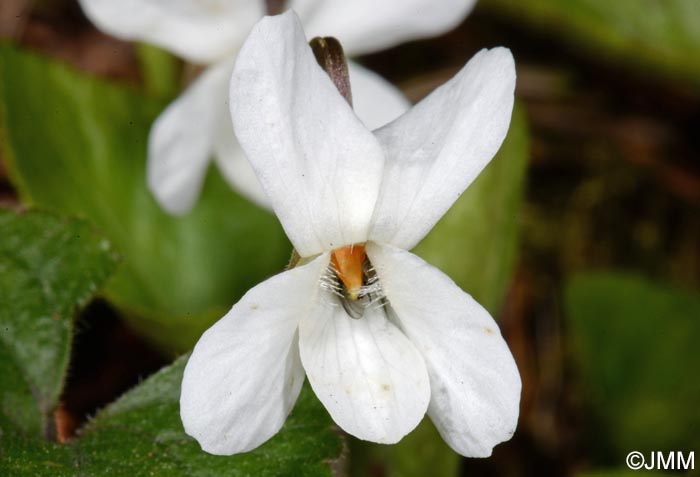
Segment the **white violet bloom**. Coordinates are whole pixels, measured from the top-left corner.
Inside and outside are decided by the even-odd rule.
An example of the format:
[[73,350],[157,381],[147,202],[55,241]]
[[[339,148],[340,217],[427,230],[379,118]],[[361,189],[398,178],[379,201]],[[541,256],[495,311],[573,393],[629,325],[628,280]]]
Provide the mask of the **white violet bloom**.
[[291,242],[302,258],[297,266],[254,287],[219,321],[203,334],[187,363],[182,384],[180,407],[184,429],[210,454],[232,454],[254,449],[278,432],[296,401],[306,374],[313,390],[335,421],[346,432],[361,439],[381,443],[395,443],[417,426],[427,412],[448,444],[464,456],[489,456],[495,445],[512,437],[518,420],[521,383],[517,367],[495,321],[488,312],[444,274],[410,252],[493,157],[505,137],[512,112],[515,80],[514,61],[508,48],[481,50],[457,75],[396,120],[372,132],[365,127],[314,58],[298,18],[289,11],[281,16],[263,18],[253,29],[238,56],[229,87],[233,128]]
[[[223,175],[235,190],[262,206],[268,207],[269,203],[233,134],[226,100],[228,84],[236,55],[252,26],[265,14],[266,2],[262,0],[79,0],[86,15],[102,30],[123,40],[138,40],[157,45],[193,63],[208,66],[203,72],[155,121],[149,135],[147,174],[149,188],[161,206],[171,214],[183,214],[189,211],[197,200],[212,156]],[[304,21],[309,37],[330,35],[339,39],[349,55],[358,55],[380,50],[407,40],[432,36],[456,27],[472,8],[475,0],[287,0],[283,6],[295,9]],[[370,129],[383,125],[405,111],[409,105],[399,91],[376,74],[354,63],[349,63],[350,77],[355,88],[355,107],[357,114]]]

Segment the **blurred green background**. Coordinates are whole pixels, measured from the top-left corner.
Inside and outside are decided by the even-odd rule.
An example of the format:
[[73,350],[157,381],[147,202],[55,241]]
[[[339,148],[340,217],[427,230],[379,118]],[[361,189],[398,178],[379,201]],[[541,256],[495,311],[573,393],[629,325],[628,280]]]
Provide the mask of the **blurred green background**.
[[[343,472],[374,476],[590,476],[665,475],[626,470],[625,458],[630,451],[700,451],[700,155],[700,0],[483,0],[458,28],[438,38],[411,42],[358,60],[400,87],[414,103],[449,78],[480,48],[502,45],[513,50],[518,74],[516,109],[509,134],[497,157],[415,252],[445,271],[492,312],[512,350],[523,378],[521,417],[513,440],[498,446],[490,459],[462,459],[447,448],[428,420],[396,446],[371,445],[348,440],[341,445],[336,433],[308,443],[319,451],[309,476]],[[253,206],[230,190],[214,167],[210,170],[202,198],[191,215],[176,220],[160,210],[145,186],[145,146],[150,122],[179,91],[189,67],[159,49],[116,41],[93,28],[72,0],[1,0],[0,19],[0,207],[17,211],[32,207],[84,220],[113,245],[121,260],[91,305],[70,298],[60,309],[79,310],[70,376],[64,387],[52,382],[46,393],[75,430],[90,415],[185,350],[250,287],[283,268],[292,250],[274,216]],[[0,439],[0,456],[39,465],[7,467],[19,475],[43,475],[40,456],[56,453],[51,462],[70,462],[61,449],[32,442],[15,447]],[[227,466],[207,458],[197,462],[203,475],[256,475],[256,462],[276,458],[297,435],[284,433],[271,450]],[[146,402],[138,396],[101,416],[88,432],[105,449],[115,420],[134,402]],[[2,215],[3,254],[14,254],[23,241],[9,240],[13,233],[32,234]],[[3,267],[0,301],[7,308],[17,281],[11,267]],[[326,416],[308,393],[296,419],[325,427],[303,416]],[[177,379],[166,376],[150,386],[167,386],[168,412],[176,412]],[[152,475],[177,475],[165,457],[148,468]],[[180,432],[176,418],[142,422]],[[67,357],[71,337],[60,344]],[[37,428],[41,425],[29,420],[24,430]],[[324,459],[336,462],[333,466],[317,466]]]

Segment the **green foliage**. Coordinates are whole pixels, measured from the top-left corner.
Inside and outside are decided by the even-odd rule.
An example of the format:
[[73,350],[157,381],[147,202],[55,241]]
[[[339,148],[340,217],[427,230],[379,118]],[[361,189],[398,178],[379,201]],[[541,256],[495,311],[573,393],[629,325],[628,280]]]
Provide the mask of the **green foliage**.
[[115,268],[117,259],[108,242],[94,232],[90,225],[83,221],[63,219],[51,214],[40,212],[30,212],[19,215],[0,209],[0,330],[0,430],[8,426],[34,437],[51,436],[53,432],[53,414],[61,392],[70,354],[75,308],[84,305]]
[[332,429],[332,422],[327,413],[308,386],[304,388],[297,404],[282,431],[265,444],[254,451],[229,457],[213,456],[203,452],[195,441],[184,434],[179,415],[180,385],[186,359],[183,357],[97,415],[82,432],[78,444],[81,454],[91,457],[84,467],[88,475],[131,475],[204,476],[261,476],[284,475],[317,476],[331,475],[330,462],[340,456],[342,449],[342,437]]
[[658,74],[673,78],[680,78],[696,87],[700,86],[700,62],[695,60],[700,54],[700,2],[692,0],[530,0],[525,2],[518,0],[485,0],[484,6],[497,8],[500,13],[510,16],[518,21],[526,21],[539,30],[552,32],[589,54],[612,62],[650,68]]
[[332,475],[332,467],[342,453],[342,437],[332,429],[332,421],[309,387],[305,386],[294,410],[281,431],[269,441],[254,451],[233,456],[214,456],[201,451],[198,444],[184,433],[179,415],[180,384],[187,357],[182,357],[173,364],[148,379],[136,388],[102,411],[82,430],[75,441],[64,446],[10,434],[0,435],[0,475],[27,477],[39,475],[66,476],[80,475],[149,477],[154,476],[183,477],[211,476],[230,477],[258,477],[290,475],[311,477]]
[[696,411],[700,396],[700,383],[697,378],[697,371],[700,367],[700,349],[696,343],[700,332],[700,295],[649,282],[637,276],[608,273],[591,273],[575,277],[567,286],[566,304],[570,325],[571,346],[580,375],[581,383],[580,395],[595,417],[594,443],[610,454],[610,460],[616,464],[632,449],[643,452],[677,450],[686,452],[700,447],[700,414]]
[[85,76],[63,66],[0,44],[0,142],[15,183],[25,200],[39,205],[89,218],[124,255],[124,263],[106,289],[107,296],[125,312],[132,325],[165,348],[188,349],[211,323],[222,316],[245,291],[266,277],[282,269],[291,248],[275,218],[233,193],[215,168],[211,168],[201,198],[193,212],[183,218],[170,217],[159,208],[146,187],[146,145],[149,126],[166,104],[144,96],[135,91]]
[[136,45],[136,51],[144,84],[144,88],[151,96],[169,98],[177,95],[179,73],[182,66],[178,60],[168,52],[155,46],[145,43],[140,43]]
[[[469,293],[496,316],[501,308],[515,264],[518,239],[520,206],[522,201],[529,147],[529,139],[524,111],[516,105],[508,135],[495,158],[463,194],[414,251],[428,262],[445,272],[463,289]],[[382,465],[391,477],[435,475],[447,476],[457,475],[461,458],[445,444],[427,416],[417,429],[393,446],[365,446],[357,443],[353,449],[353,467],[355,475],[363,475],[367,469]]]
[[92,419],[74,442],[64,445],[55,443],[53,414],[58,402],[67,370],[73,331],[73,317],[76,307],[84,305],[115,268],[117,259],[108,242],[97,234],[85,221],[62,219],[50,213],[32,212],[20,215],[0,210],[0,294],[2,301],[0,308],[0,475],[17,477],[42,475],[63,476],[87,475],[98,476],[274,476],[278,475],[331,476],[331,464],[342,455],[342,438],[333,429],[331,419],[308,387],[304,388],[294,411],[281,432],[270,441],[253,452],[231,457],[212,456],[201,451],[197,443],[184,433],[179,415],[180,385],[186,357],[148,379]]

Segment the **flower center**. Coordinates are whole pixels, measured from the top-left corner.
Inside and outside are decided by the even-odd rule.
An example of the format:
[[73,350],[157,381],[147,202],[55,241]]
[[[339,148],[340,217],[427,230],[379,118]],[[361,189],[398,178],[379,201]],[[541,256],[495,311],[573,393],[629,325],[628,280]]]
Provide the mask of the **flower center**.
[[328,268],[320,280],[320,286],[338,297],[346,312],[353,318],[358,319],[362,317],[366,308],[371,305],[384,306],[385,298],[375,271],[367,257],[364,244],[354,244],[349,246],[334,250],[331,254],[331,259]]
[[331,255],[331,262],[335,270],[337,276],[343,284],[348,298],[353,301],[357,300],[360,294],[364,279],[364,273],[363,268],[364,264],[367,259],[364,245],[358,245],[349,246],[334,250]]

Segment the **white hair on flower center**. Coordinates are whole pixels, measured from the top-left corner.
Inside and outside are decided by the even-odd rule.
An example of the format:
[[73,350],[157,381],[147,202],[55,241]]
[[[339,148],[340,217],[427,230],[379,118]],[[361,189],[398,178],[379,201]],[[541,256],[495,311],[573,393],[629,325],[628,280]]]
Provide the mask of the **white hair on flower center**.
[[363,264],[363,283],[358,292],[356,300],[351,298],[345,285],[339,277],[338,271],[332,261],[329,263],[319,279],[319,287],[335,296],[337,300],[332,300],[328,303],[334,306],[338,306],[338,300],[350,317],[354,319],[361,319],[365,310],[371,307],[380,308],[387,304],[386,295],[383,290],[380,280],[374,268],[367,259]]

